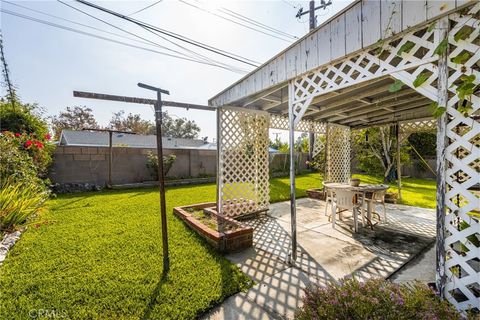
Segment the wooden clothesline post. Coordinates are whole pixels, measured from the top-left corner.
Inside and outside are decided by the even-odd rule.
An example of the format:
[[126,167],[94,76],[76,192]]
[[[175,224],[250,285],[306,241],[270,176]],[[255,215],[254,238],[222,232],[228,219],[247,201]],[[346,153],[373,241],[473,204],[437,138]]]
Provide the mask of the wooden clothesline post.
[[[138,82],[138,86],[150,90],[157,92],[157,100],[134,97],[105,94],[89,92],[73,91],[73,95],[77,97],[113,101],[151,105],[155,105],[155,117],[157,141],[158,169],[160,196],[160,212],[162,227],[163,259],[163,267],[164,273],[168,272],[170,264],[169,257],[168,242],[167,227],[166,208],[163,165],[162,136],[161,130],[162,120],[161,114],[162,110],[162,106],[166,106],[191,109],[211,111],[215,111],[217,108],[204,105],[190,104],[171,101],[162,101],[161,94],[169,94],[169,91],[144,84]],[[109,176],[111,177],[111,165],[112,154],[110,151],[110,163]],[[111,145],[111,132],[110,134],[110,147]],[[109,183],[111,183],[111,178],[109,179]]]

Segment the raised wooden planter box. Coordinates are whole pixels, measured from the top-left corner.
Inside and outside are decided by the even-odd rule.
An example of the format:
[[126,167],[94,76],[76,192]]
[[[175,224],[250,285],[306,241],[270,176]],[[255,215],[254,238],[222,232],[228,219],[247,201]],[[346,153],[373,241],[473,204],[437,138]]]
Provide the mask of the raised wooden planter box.
[[[188,226],[194,230],[216,249],[221,252],[227,253],[240,251],[250,247],[253,245],[253,228],[246,226],[239,222],[231,218],[218,214],[215,208],[216,204],[212,202],[208,203],[195,204],[187,206],[177,207],[173,209],[174,214],[181,218]],[[223,226],[223,231],[221,232],[210,227],[205,224],[190,213],[193,210],[204,210],[205,213],[215,218],[218,224]]]
[[310,189],[306,190],[307,197],[311,198],[325,201],[326,199],[326,193],[322,190],[324,189],[317,188],[315,189]]

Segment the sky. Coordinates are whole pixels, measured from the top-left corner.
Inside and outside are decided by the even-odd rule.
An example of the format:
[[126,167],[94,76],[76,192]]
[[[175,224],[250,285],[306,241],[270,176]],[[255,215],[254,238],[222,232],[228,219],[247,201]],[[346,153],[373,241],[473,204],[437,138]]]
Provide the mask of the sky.
[[[165,100],[206,105],[209,99],[244,75],[232,71],[166,56],[114,43],[31,21],[2,12],[0,21],[6,59],[9,68],[11,80],[16,87],[18,95],[23,102],[37,103],[46,110],[46,116],[56,115],[68,106],[80,105],[90,107],[98,123],[103,126],[107,125],[113,113],[123,109],[127,113],[138,113],[145,119],[154,120],[153,110],[151,106],[77,98],[73,97],[72,90],[151,98],[156,98],[155,93],[138,87],[136,83],[141,82],[169,90],[171,94]],[[308,8],[308,1],[279,0],[275,1],[248,1],[164,0],[147,9],[131,15],[131,17],[249,59],[263,63],[291,44],[294,40],[284,41],[246,28],[186,4],[186,2],[225,17],[219,10],[227,9],[298,37],[308,33],[308,14],[299,19],[294,16],[300,7]],[[28,1],[2,0],[0,4],[2,10],[7,10],[120,41],[160,51],[164,50],[89,28],[87,26],[133,38],[135,37],[75,10],[57,1]],[[178,48],[155,35],[131,23],[91,8],[74,1],[66,1],[66,3],[136,35],[170,48]],[[166,108],[173,117],[185,117],[196,122],[201,129],[200,137],[207,137],[210,142],[216,137],[215,112]],[[156,0],[143,1],[91,1],[101,6],[128,15],[156,2]],[[178,43],[208,57],[250,72],[254,67],[231,60],[175,40]],[[333,0],[333,4],[326,9],[317,11],[317,25],[321,23],[353,1]],[[87,25],[81,26],[20,7],[15,4]],[[279,132],[282,140],[286,141],[287,133],[271,129],[271,137]]]

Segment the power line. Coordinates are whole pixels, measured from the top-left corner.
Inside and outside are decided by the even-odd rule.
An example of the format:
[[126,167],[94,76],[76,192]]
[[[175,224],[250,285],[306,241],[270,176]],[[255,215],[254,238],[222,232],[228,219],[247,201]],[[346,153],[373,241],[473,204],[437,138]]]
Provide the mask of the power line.
[[293,39],[298,39],[298,37],[290,34],[278,29],[274,28],[255,20],[236,12],[232,10],[228,9],[224,7],[222,7],[218,10],[226,14],[241,20],[248,22],[252,24],[263,28],[276,33],[282,35],[289,37]]
[[[103,23],[109,26],[122,31],[126,33],[134,36],[150,43],[150,44],[187,57],[193,59],[202,60],[213,64],[222,65],[228,68],[240,70],[233,66],[214,60],[202,55],[195,52],[177,44],[163,37],[148,29],[146,30],[158,36],[166,41],[175,45],[192,54],[188,55],[184,53],[161,45],[148,39],[143,37],[124,29],[117,26],[102,19],[88,13],[80,9],[66,3],[60,0],[56,0],[60,3],[94,19]],[[243,73],[245,70],[241,70]],[[191,56],[193,55],[198,57]]]
[[159,0],[154,3],[149,5],[134,12],[128,15],[129,16],[131,16],[138,13],[143,11],[149,8],[154,6],[159,3],[163,1],[164,0]]
[[[146,45],[153,45],[162,48],[166,49],[173,52],[178,53],[187,57],[193,58],[181,52],[159,45],[158,43],[143,41],[128,37],[117,33],[111,32],[98,28],[88,25],[71,20],[60,17],[38,10],[24,6],[19,4],[4,0],[1,1],[11,5],[50,17],[78,25],[108,34]],[[216,64],[223,65],[230,68],[240,70],[233,66],[214,60],[199,54],[175,43],[171,42],[171,41],[160,36],[161,38],[175,45],[200,57],[204,60]],[[112,25],[102,20],[95,17],[91,17],[103,22],[120,30],[129,33],[122,29]],[[87,13],[77,9],[81,12],[87,15]],[[240,71],[246,72],[244,69]],[[159,36],[155,33],[155,35]]]
[[211,59],[194,51],[180,45],[152,31],[142,26],[141,27],[146,30],[150,32],[164,40],[186,51],[192,55],[186,54],[163,46],[157,43],[126,30],[119,27],[104,20],[90,14],[78,8],[59,0],[57,1],[66,6],[92,18],[105,24],[129,34],[133,35],[138,38],[145,40],[150,43],[159,47],[185,56],[190,58],[207,61],[207,62],[215,64],[222,65],[228,68],[237,69],[236,67]]
[[109,38],[69,27],[61,25],[40,19],[18,13],[5,9],[1,8],[0,11],[7,14],[21,18],[39,23],[53,27],[80,34],[92,37],[106,41],[114,43],[155,53],[162,55],[176,58],[189,61],[203,64],[217,67],[238,73],[246,73],[245,70],[236,69],[232,69],[219,65],[197,60],[184,57],[159,51],[149,48],[143,47]]
[[56,0],[60,3],[70,8],[88,16],[96,20],[106,24],[114,28],[126,33],[143,40],[151,44],[152,45],[174,52],[178,54],[185,55],[182,53],[174,50],[163,46],[146,38],[143,37],[124,29],[119,27],[104,20],[88,13],[69,4],[60,0]]
[[186,37],[181,35],[143,22],[126,16],[111,10],[107,9],[84,0],[75,0],[78,2],[88,6],[104,12],[118,17],[138,25],[143,26],[152,30],[159,32],[168,36],[206,50],[243,63],[251,66],[258,67],[259,63],[246,58],[241,57],[237,55],[214,47],[200,42]]
[[[80,9],[59,0],[57,1],[81,13],[108,25],[115,28],[127,33],[148,41],[156,45],[169,50],[186,56],[190,58],[198,59],[210,62],[216,64],[223,65],[229,68],[237,68],[230,65],[209,58],[194,51],[180,45],[174,42],[143,26],[141,26],[143,29],[178,47],[182,49],[191,54],[190,56],[172,49],[162,46],[155,42],[153,42],[142,37],[132,33],[108,22],[104,20],[90,14]],[[192,56],[198,56],[196,58]]]
[[[232,10],[224,7],[219,7],[221,8],[217,8],[217,10],[236,19],[238,19],[244,21],[248,23],[272,32],[279,34],[279,35],[288,37],[294,40],[298,39],[298,37],[278,29],[272,27],[256,20],[250,18],[246,16]],[[202,4],[202,2],[198,0],[193,0],[196,2],[200,4]]]
[[279,39],[283,41],[290,42],[290,40],[288,40],[279,36],[269,33],[263,31],[247,25],[233,20],[206,9],[198,6],[194,4],[187,2],[183,0],[179,0],[180,2],[192,7],[210,14],[225,20],[241,26],[254,31]]
[[9,4],[15,6],[37,13],[53,18],[68,22],[77,25],[92,29],[100,32],[112,35],[140,43],[148,45],[153,45],[149,43],[148,42],[139,40],[129,37],[116,33],[107,31],[99,28],[81,23],[54,15],[38,10],[24,6],[19,4],[4,0],[1,1]]

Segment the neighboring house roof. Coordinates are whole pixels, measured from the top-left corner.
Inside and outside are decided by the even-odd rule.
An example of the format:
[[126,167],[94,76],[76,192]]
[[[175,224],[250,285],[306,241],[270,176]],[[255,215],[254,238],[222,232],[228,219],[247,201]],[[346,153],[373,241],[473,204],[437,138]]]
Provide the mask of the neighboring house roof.
[[[217,144],[215,143],[207,143],[200,146],[197,148],[200,150],[217,150]],[[276,149],[269,147],[268,151],[270,152],[268,153],[282,153]]]
[[[80,146],[103,147],[109,147],[109,132],[82,131],[68,130],[63,130],[59,140],[59,145],[68,146]],[[113,133],[112,140],[113,146],[121,146],[139,148],[156,148],[156,135],[150,135],[129,134],[119,133]],[[169,137],[162,137],[163,148],[167,149],[182,148],[193,148],[197,149],[209,144],[209,143],[199,139],[171,138]]]

